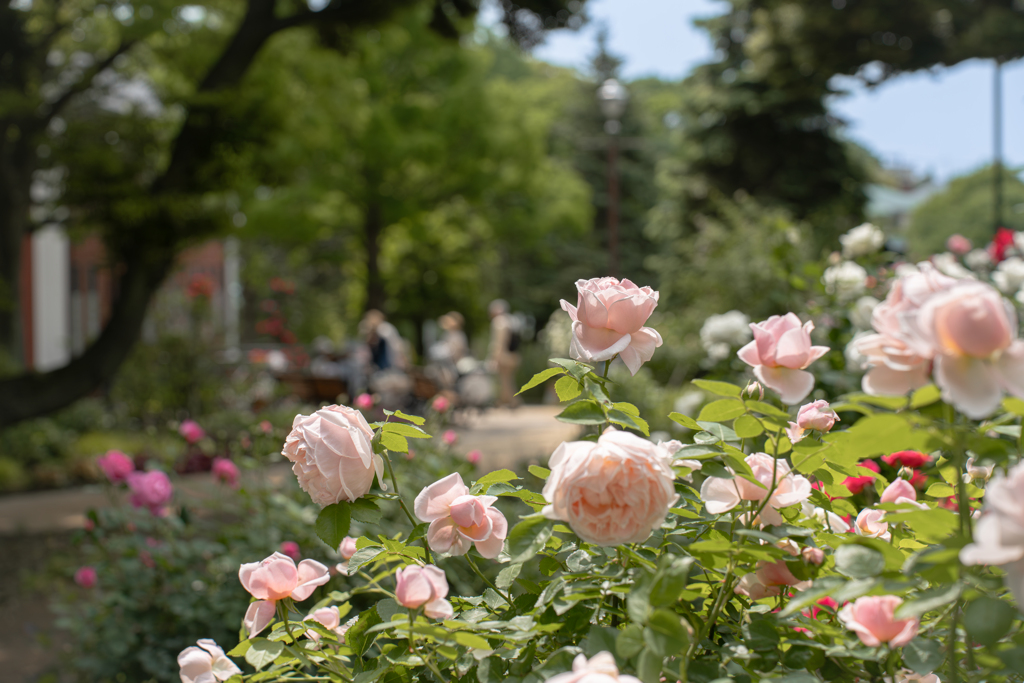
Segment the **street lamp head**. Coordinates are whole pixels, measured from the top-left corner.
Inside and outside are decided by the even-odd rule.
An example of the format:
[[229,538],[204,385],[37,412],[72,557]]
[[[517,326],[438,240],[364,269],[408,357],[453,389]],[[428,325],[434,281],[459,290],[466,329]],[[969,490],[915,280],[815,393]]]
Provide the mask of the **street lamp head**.
[[598,89],[597,94],[598,101],[602,112],[606,119],[617,121],[623,114],[629,99],[629,94],[625,87],[615,79],[611,78],[604,81]]

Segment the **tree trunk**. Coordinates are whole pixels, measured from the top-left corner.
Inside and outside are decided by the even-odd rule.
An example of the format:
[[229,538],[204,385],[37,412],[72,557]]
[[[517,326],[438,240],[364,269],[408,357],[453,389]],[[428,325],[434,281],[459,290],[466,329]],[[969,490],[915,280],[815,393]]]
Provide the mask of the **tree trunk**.
[[377,200],[370,200],[367,205],[364,223],[364,234],[367,262],[367,294],[365,310],[377,309],[382,310],[386,301],[386,295],[384,283],[379,264],[380,238],[383,227],[383,223],[381,207]]
[[21,311],[19,294],[20,286],[22,240],[27,232],[31,167],[28,146],[20,140],[7,140],[11,126],[0,126],[0,350],[5,352],[17,363],[23,362]]

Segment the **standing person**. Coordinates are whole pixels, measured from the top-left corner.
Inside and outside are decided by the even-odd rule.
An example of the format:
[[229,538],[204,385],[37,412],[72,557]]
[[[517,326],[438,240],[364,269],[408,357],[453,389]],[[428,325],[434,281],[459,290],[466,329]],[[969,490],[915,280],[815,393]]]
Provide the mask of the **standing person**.
[[520,339],[519,327],[515,319],[510,313],[509,305],[505,300],[497,299],[490,303],[489,312],[491,320],[490,343],[488,358],[498,375],[499,385],[498,406],[514,407],[519,403],[515,397],[515,374],[520,362],[518,350]]

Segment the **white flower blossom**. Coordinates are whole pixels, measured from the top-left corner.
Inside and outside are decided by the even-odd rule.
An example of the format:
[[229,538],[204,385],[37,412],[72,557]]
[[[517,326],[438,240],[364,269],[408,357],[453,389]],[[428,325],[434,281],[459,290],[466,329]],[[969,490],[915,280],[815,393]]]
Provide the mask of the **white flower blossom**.
[[996,287],[1005,294],[1012,295],[1021,290],[1022,285],[1024,285],[1024,259],[1014,256],[1006,259],[1000,263],[992,274],[991,278]]
[[723,314],[709,316],[705,321],[700,331],[701,342],[710,359],[716,362],[729,357],[732,347],[740,347],[747,343],[752,337],[749,317],[736,309]]
[[828,293],[836,296],[840,302],[850,301],[864,293],[866,287],[867,271],[860,265],[852,261],[845,261],[837,265],[827,268],[823,274],[822,281]]
[[872,329],[872,314],[876,306],[880,303],[879,300],[871,296],[861,296],[854,304],[849,313],[849,317],[854,326],[860,330],[868,330]]
[[931,260],[936,269],[947,276],[959,279],[974,278],[974,274],[962,265],[954,254],[948,252],[944,252],[933,256]]
[[969,269],[976,271],[981,270],[985,270],[992,266],[992,259],[989,253],[983,249],[974,249],[964,257],[964,261]]
[[865,223],[852,229],[839,238],[842,245],[842,253],[845,258],[854,258],[875,253],[881,249],[885,242],[885,234],[881,229],[870,223]]

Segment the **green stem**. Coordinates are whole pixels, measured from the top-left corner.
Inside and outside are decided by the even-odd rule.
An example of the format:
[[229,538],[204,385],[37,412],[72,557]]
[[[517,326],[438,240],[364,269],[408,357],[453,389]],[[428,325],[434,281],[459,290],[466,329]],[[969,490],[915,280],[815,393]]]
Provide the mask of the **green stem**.
[[605,360],[605,365],[602,377],[603,378],[607,379],[609,371],[609,370],[612,360],[614,360],[614,356],[613,358],[606,361]]
[[955,609],[952,616],[948,641],[947,661],[949,673],[949,683],[959,683],[959,674],[956,661],[957,631],[957,622],[959,614],[959,609]]
[[505,600],[508,605],[514,609],[514,605],[510,597],[496,587],[481,571],[476,564],[471,555],[467,552],[465,557],[471,568],[485,583],[489,587]]
[[[383,454],[383,458],[394,487],[396,496],[400,506],[414,528],[418,525],[418,522],[408,508],[401,495],[398,482],[394,472],[392,463],[389,456],[389,452],[385,449]],[[433,561],[427,540],[424,536],[423,542],[426,559],[428,564],[433,564]]]

